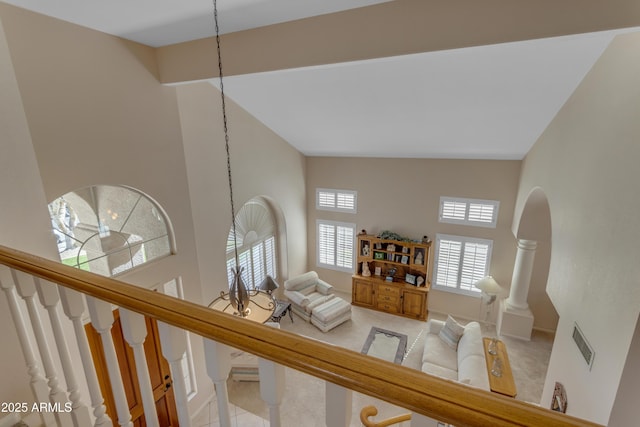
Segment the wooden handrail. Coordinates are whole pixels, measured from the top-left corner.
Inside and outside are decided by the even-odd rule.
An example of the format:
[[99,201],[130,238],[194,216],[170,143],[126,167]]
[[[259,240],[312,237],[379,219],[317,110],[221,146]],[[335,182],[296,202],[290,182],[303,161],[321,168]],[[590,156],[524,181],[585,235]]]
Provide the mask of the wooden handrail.
[[211,339],[344,387],[388,402],[419,414],[459,426],[598,426],[593,423],[431,375],[342,348],[214,311],[206,307],[74,268],[63,264],[0,245],[0,263],[10,267],[106,301]]
[[363,408],[360,413],[360,419],[363,426],[368,427],[387,427],[405,421],[411,420],[411,413],[403,414],[386,419],[381,421],[377,421],[369,420],[369,417],[372,417],[378,414],[378,409],[370,405]]

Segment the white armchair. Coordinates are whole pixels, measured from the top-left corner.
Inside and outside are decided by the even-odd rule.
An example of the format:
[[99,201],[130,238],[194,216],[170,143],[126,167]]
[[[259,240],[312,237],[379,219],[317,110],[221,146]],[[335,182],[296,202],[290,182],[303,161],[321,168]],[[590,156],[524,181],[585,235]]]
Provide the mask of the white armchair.
[[291,303],[292,311],[305,320],[305,321],[310,322],[313,309],[333,298],[334,294],[333,286],[320,279],[315,271],[311,271],[284,281],[284,294]]

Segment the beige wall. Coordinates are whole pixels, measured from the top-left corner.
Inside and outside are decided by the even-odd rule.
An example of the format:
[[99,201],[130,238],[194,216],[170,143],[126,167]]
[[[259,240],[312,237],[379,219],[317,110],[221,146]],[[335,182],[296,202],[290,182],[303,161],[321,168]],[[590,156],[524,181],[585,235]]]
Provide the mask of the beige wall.
[[[640,87],[637,80],[640,74],[640,33],[617,36],[549,126],[524,161],[516,212],[517,219],[529,194],[534,188],[541,187],[549,201],[552,228],[551,261],[547,290],[560,315],[560,319],[542,399],[543,403],[550,402],[555,380],[563,383],[567,392],[569,413],[606,425],[614,401],[638,316],[640,301],[638,246],[640,235],[638,184],[640,177],[637,161],[640,157]],[[571,338],[574,321],[578,324],[596,353],[592,369],[588,369]],[[619,395],[617,399],[636,399],[637,392]]]
[[[229,128],[234,202],[236,215],[245,202],[255,197],[265,197],[274,210],[280,234],[280,253],[277,280],[280,284],[291,274],[301,274],[306,266],[305,158],[299,152],[227,98],[226,102]],[[197,250],[201,276],[211,280],[203,284],[202,292],[204,301],[211,301],[227,288],[226,268],[210,260],[224,260],[226,256],[226,244],[231,222],[228,179],[219,89],[206,82],[177,86],[189,181],[189,190],[192,195],[193,213],[197,238]]]
[[[150,48],[0,3],[0,17],[5,25],[0,45],[2,97],[2,175],[7,174],[0,187],[3,200],[20,200],[14,204],[2,204],[0,243],[18,246],[18,238],[36,236],[36,248],[48,242],[51,256],[57,258],[46,207],[47,201],[78,188],[95,184],[128,185],[144,192],[163,206],[172,222],[177,244],[177,253],[119,278],[141,286],[152,287],[181,275],[186,299],[206,303],[226,287],[224,252],[230,221],[219,92],[206,82],[177,88],[160,85],[156,77],[155,51]],[[291,236],[282,242],[281,275],[304,272],[306,265],[305,158],[289,145],[228,100],[234,175],[236,209],[253,196],[264,196],[272,204],[284,237]],[[7,401],[30,397],[22,355],[14,344],[11,357],[16,363],[2,364],[9,371],[5,377],[17,379],[3,384],[24,384],[24,391],[0,385],[0,395]],[[205,371],[201,341],[195,337],[192,341],[199,395],[189,403],[192,411],[198,408],[214,393]],[[11,320],[6,320],[1,333],[4,341],[13,343],[15,336]],[[34,248],[25,241],[22,246],[28,250]]]
[[[0,204],[0,244],[40,255],[54,260],[57,256],[55,241],[51,233],[45,197],[32,144],[27,122],[3,28],[4,18],[0,14],[0,97],[0,129],[2,130],[0,142],[0,196],[2,200]],[[31,402],[32,398],[26,366],[4,292],[0,298],[0,336],[2,340],[2,353],[0,367],[0,376],[3,380],[0,389],[0,402]],[[8,270],[0,266],[0,280],[7,286],[11,281]]]
[[[390,230],[412,238],[421,238],[424,234],[435,240],[436,233],[460,235],[494,240],[490,272],[504,288],[506,297],[510,285],[516,246],[511,226],[521,162],[517,161],[407,159],[352,158],[308,158],[307,163],[307,193],[309,269],[316,269],[321,276],[343,291],[350,292],[352,275],[316,267],[316,222],[318,218],[356,223],[358,231],[364,228],[370,233],[378,233],[384,230]],[[454,225],[437,222],[440,196],[465,197],[500,201],[498,222],[496,229]],[[432,291],[429,296],[429,309],[470,319],[477,319],[481,313],[480,299],[441,291]],[[358,211],[355,215],[315,210],[315,191],[317,187],[346,189],[358,191]],[[531,302],[536,314],[535,326],[544,329],[555,329],[556,316],[549,302],[540,291],[546,285],[541,282],[532,283],[529,295],[535,295]],[[433,253],[430,261],[432,269]]]

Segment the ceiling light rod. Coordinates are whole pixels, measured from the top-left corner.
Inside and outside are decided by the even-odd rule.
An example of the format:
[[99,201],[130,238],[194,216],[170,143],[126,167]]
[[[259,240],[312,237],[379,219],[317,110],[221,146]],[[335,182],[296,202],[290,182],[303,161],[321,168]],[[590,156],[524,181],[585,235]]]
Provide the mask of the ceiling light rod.
[[223,292],[208,306],[216,310],[229,313],[261,323],[265,322],[270,319],[275,309],[276,305],[270,293],[257,289],[249,291],[242,278],[243,267],[240,266],[237,243],[236,222],[235,205],[234,207],[229,137],[226,110],[221,53],[217,6],[217,1],[213,0],[214,16],[219,74],[225,144],[231,212],[235,265],[232,271],[234,277],[228,293]]

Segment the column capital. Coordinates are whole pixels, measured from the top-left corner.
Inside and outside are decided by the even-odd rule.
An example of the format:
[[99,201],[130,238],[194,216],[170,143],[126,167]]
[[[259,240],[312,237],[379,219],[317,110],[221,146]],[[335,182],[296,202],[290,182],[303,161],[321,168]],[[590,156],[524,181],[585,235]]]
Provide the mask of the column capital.
[[532,251],[536,250],[537,246],[537,241],[531,240],[522,239],[518,239],[517,241],[517,245],[518,249],[527,250],[532,250]]

